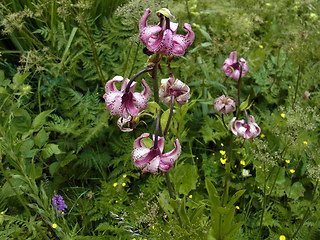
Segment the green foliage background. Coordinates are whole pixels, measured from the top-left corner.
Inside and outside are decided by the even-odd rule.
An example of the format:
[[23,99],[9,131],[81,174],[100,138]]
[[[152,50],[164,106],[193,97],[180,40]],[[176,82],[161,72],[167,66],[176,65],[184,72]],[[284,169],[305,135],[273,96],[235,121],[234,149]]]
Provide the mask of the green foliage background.
[[[320,166],[319,151],[319,134],[320,18],[320,6],[317,0],[284,1],[240,0],[220,1],[208,0],[164,1],[90,0],[2,0],[0,7],[0,239],[279,239],[280,234],[290,239],[320,239],[319,195]],[[192,97],[188,104],[176,109],[169,133],[167,149],[171,149],[177,136],[184,150],[170,173],[176,192],[176,199],[170,199],[163,175],[142,174],[133,165],[131,154],[134,135],[130,133],[121,133],[116,123],[117,119],[109,115],[102,97],[105,83],[117,75],[129,78],[145,67],[147,56],[142,53],[143,47],[138,38],[138,21],[147,7],[154,12],[165,6],[175,15],[180,28],[185,21],[190,23],[197,37],[185,56],[173,59],[171,72],[191,87]],[[221,150],[227,151],[233,140],[225,129],[213,108],[213,100],[221,94],[237,97],[237,83],[225,77],[220,67],[231,52],[235,50],[248,61],[250,70],[242,82],[241,100],[255,101],[250,111],[263,131],[259,138],[235,145],[226,165],[220,164]],[[50,203],[54,193],[62,195],[68,206],[66,214],[59,218]],[[144,119],[147,124],[139,123],[135,135],[154,131],[153,119]],[[229,196],[224,193],[225,176],[230,177]],[[164,66],[158,77],[167,78],[169,71]],[[311,94],[309,98],[302,98],[307,89]],[[251,171],[249,177],[242,174],[244,169]],[[227,123],[233,116],[225,116]],[[155,15],[149,21],[155,23]]]

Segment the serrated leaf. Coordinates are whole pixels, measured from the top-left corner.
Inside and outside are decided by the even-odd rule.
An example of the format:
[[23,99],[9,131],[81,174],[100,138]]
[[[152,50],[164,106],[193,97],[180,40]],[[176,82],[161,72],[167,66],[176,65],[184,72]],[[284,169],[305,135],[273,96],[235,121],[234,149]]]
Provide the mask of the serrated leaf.
[[41,153],[42,157],[46,159],[50,157],[54,154],[60,154],[62,153],[57,144],[48,144],[43,148]]
[[54,111],[55,110],[49,110],[42,112],[35,117],[32,123],[32,128],[36,131],[38,131],[40,128],[41,127],[45,124],[46,120],[46,119],[50,114],[50,113]]

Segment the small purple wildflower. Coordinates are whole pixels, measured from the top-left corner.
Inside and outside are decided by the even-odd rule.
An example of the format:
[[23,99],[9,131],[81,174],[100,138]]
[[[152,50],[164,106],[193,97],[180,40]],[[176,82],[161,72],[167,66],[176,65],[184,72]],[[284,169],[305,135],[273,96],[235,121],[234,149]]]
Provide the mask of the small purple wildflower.
[[54,210],[56,210],[58,212],[58,216],[61,216],[59,215],[64,214],[64,210],[68,207],[67,206],[64,201],[63,197],[60,195],[54,194],[54,197],[52,199]]

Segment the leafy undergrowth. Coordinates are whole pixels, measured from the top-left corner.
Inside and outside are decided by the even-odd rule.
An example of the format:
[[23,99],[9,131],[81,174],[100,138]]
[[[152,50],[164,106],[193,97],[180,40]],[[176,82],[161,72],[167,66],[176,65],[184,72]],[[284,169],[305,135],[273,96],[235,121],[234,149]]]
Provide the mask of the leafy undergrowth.
[[[175,1],[101,0],[49,1],[3,0],[0,6],[0,239],[7,239],[242,239],[320,239],[319,189],[320,173],[319,145],[320,103],[319,79],[320,73],[320,18],[320,4],[317,0],[278,1],[246,0],[236,1],[197,0]],[[147,7],[152,10],[148,24],[154,25],[158,19],[154,13],[162,7],[168,8],[179,23],[178,34],[186,34],[182,29],[183,23],[190,23],[196,37],[184,56],[172,58],[169,67],[165,57],[159,61],[158,80],[171,77],[170,72],[190,87],[191,98],[183,106],[175,105],[165,145],[165,153],[174,148],[174,140],[178,138],[183,151],[168,173],[149,174],[134,166],[132,157],[133,143],[137,137],[144,133],[154,134],[156,114],[162,112],[161,125],[163,131],[171,109],[152,96],[148,107],[136,122],[134,132],[121,132],[117,124],[118,117],[110,115],[103,98],[106,82],[118,75],[131,78],[148,64],[148,56],[143,53],[144,45],[139,40],[139,20]],[[238,57],[246,59],[249,70],[239,81],[226,77],[221,68],[232,51],[237,51]],[[233,118],[246,119],[247,113],[253,116],[261,131],[257,136],[246,139],[232,134],[230,123]],[[238,111],[222,115],[214,109],[214,100],[223,94],[235,99]],[[51,201],[55,194],[62,196],[67,207],[62,214]],[[153,91],[152,75],[148,73],[143,76]],[[151,139],[144,143],[151,148]],[[136,88],[141,90],[139,77]]]

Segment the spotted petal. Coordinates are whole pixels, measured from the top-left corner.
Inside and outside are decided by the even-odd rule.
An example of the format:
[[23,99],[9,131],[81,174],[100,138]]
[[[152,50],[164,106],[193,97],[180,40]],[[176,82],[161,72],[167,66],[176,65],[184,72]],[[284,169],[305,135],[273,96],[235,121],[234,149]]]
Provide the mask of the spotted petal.
[[167,153],[162,155],[159,166],[159,169],[165,172],[169,170],[173,165],[180,155],[181,153],[181,147],[180,143],[178,139],[176,139],[174,145],[175,143],[175,148],[171,151]]

